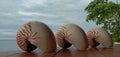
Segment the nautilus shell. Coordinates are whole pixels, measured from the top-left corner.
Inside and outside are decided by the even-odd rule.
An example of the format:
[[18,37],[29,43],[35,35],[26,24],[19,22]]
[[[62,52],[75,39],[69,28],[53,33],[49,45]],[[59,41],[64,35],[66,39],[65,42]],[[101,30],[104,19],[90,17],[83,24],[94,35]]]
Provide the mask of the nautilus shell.
[[101,44],[103,46],[107,48],[109,48],[113,46],[113,42],[111,36],[110,35],[105,29],[101,28],[92,28],[94,29],[90,29],[87,33],[87,36],[90,47],[96,47]]
[[56,32],[55,36],[58,44],[61,48],[67,48],[71,46],[73,43],[73,47],[74,46],[79,50],[86,50],[87,46],[88,48],[88,43],[86,34],[85,33],[78,25],[72,24],[68,24],[64,25],[59,28],[58,29]]
[[37,47],[44,52],[48,52],[53,51],[56,49],[56,44],[55,35],[54,37],[53,33],[49,27],[45,24],[41,22],[36,21],[32,21],[27,23],[22,26],[21,27],[17,33],[16,37],[17,43],[20,48],[25,51],[29,51],[27,52],[35,50]]

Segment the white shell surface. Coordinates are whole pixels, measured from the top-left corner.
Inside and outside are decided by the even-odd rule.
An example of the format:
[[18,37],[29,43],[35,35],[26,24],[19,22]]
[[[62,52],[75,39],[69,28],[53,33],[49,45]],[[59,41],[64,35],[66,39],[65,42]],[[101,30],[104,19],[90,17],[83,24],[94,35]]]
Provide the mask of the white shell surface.
[[101,40],[102,41],[100,41],[103,46],[107,48],[114,46],[113,45],[112,37],[110,35],[105,29],[99,28],[97,29],[95,29],[99,31],[101,38],[100,36]]
[[23,25],[18,32],[18,33],[23,32],[23,34],[21,34],[21,35],[23,39],[22,38],[23,42],[25,38],[26,39],[29,41],[30,41],[30,43],[36,46],[41,50],[45,52],[54,51],[56,48],[56,43],[55,38],[52,31],[51,30],[47,25],[41,22],[36,21],[32,21],[30,22],[29,22]]
[[[113,42],[111,36],[110,35],[105,29],[101,28],[94,28],[92,29],[87,32],[88,39],[91,43],[93,41],[89,39],[95,38],[96,41],[102,45],[107,48],[109,48],[113,46]],[[94,44],[94,43],[93,42],[93,44]],[[91,44],[90,43],[90,45],[91,45]]]
[[[60,39],[64,38],[70,43],[74,45],[78,50],[85,50],[87,48],[88,44],[87,37],[85,33],[78,25],[72,24],[67,24],[62,26],[57,30],[56,34],[56,38],[62,38]],[[61,31],[62,31],[62,33],[57,33]],[[60,37],[63,36],[65,37]],[[62,42],[63,40],[60,41]],[[60,36],[60,34],[61,34],[61,35]],[[59,45],[59,42],[58,43]],[[61,43],[61,44],[62,44],[62,43]]]

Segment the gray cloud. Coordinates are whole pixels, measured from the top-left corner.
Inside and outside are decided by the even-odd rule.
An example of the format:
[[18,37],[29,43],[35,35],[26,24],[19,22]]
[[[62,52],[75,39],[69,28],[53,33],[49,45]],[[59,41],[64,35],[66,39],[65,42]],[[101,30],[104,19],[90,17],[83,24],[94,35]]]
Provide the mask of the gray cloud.
[[11,38],[15,36],[16,33],[20,26],[26,22],[34,20],[43,22],[47,24],[54,32],[56,31],[58,27],[64,24],[70,23],[74,23],[81,26],[85,31],[89,31],[87,30],[93,27],[97,27],[94,22],[87,23],[85,20],[86,18],[87,13],[84,10],[84,8],[88,5],[90,1],[93,1],[91,0],[0,0],[0,37],[1,37],[5,38],[4,37],[9,34],[10,35],[5,37],[13,36]]

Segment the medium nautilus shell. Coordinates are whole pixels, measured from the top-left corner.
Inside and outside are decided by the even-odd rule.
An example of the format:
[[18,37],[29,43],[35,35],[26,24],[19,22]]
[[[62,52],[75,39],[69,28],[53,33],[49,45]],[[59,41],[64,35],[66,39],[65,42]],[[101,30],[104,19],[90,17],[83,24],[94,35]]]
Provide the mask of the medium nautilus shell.
[[87,36],[90,47],[96,47],[101,44],[103,46],[106,48],[109,48],[113,46],[113,42],[111,37],[109,33],[104,29],[102,28],[92,28],[94,29],[90,29],[87,33]]
[[79,50],[86,50],[87,46],[88,48],[88,43],[86,34],[85,33],[78,25],[72,24],[67,24],[65,25],[64,25],[57,29],[59,30],[56,31],[56,35],[55,35],[58,45],[62,48],[67,48],[71,46],[73,43],[73,46],[77,48]]
[[37,47],[44,52],[48,52],[53,51],[56,49],[56,41],[52,31],[51,30],[47,25],[41,22],[36,21],[33,21],[29,22],[25,24],[21,27],[17,33],[16,38],[18,46],[23,50],[28,52],[31,51],[35,50]]

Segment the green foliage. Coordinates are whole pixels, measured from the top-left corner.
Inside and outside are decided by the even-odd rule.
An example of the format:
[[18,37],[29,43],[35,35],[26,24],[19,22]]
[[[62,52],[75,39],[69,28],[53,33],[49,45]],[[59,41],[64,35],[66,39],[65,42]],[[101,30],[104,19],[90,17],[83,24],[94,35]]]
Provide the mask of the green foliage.
[[113,40],[116,41],[120,42],[120,4],[115,3],[111,1],[105,0],[93,0],[93,1],[89,3],[89,4],[85,9],[88,13],[86,21],[88,22],[91,21],[95,21],[97,25],[102,25],[102,27],[108,30],[112,36]]

